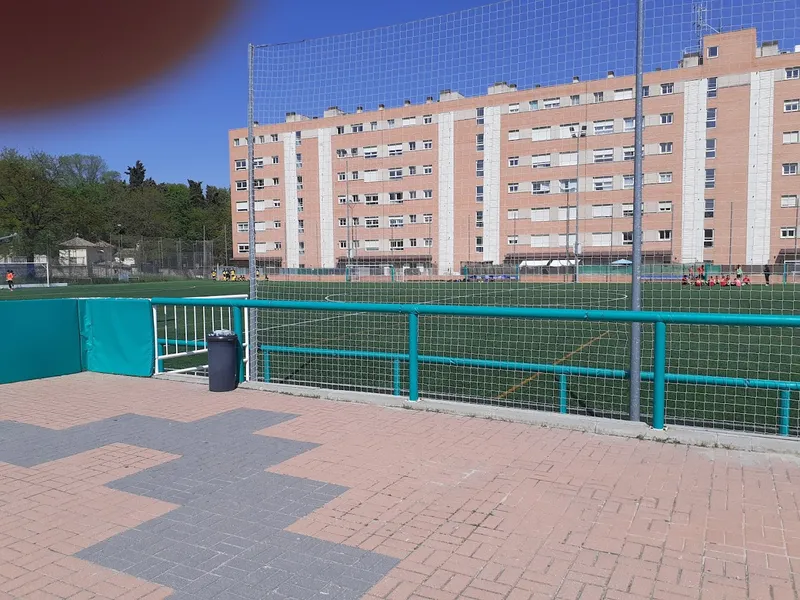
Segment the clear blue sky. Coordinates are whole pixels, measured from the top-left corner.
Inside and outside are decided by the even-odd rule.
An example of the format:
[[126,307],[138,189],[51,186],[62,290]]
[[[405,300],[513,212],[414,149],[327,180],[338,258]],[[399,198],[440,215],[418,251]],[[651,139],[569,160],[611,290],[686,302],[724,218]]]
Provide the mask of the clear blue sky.
[[[36,149],[55,154],[85,153],[102,155],[112,169],[122,172],[138,159],[144,162],[148,175],[159,181],[200,180],[207,184],[229,186],[227,130],[246,125],[247,43],[272,44],[358,31],[448,13],[480,5],[480,0],[405,0],[397,4],[363,0],[285,2],[250,0],[245,9],[193,61],[140,89],[117,98],[65,113],[0,121],[0,146],[14,147],[24,152]],[[373,53],[371,61],[360,61],[363,80],[338,81],[326,66],[332,48],[325,41],[309,45],[313,49],[300,56],[274,54],[283,62],[276,67],[286,73],[286,89],[298,89],[290,83],[307,81],[315,72],[319,73],[316,97],[281,91],[275,92],[261,122],[285,110],[319,112],[332,102],[351,110],[350,104],[364,103],[368,109],[381,101],[394,105],[399,98],[386,98],[395,89],[416,102],[455,81],[481,89],[488,77],[513,81],[523,86],[567,81],[576,73],[583,78],[603,76],[608,68],[621,74],[632,73],[634,0],[532,0],[528,8],[504,13],[491,9],[474,13],[482,47],[479,52],[468,42],[443,48],[431,46],[437,31],[468,31],[468,24],[456,17],[377,34],[379,43],[404,47],[402,36],[419,34],[420,44],[397,59],[395,84],[373,80],[376,65],[393,59],[393,50]],[[707,0],[710,23],[723,30],[757,26],[760,39],[778,39],[784,49],[800,43],[800,14],[794,0]],[[682,49],[692,45],[691,0],[647,0],[646,69],[674,66]],[[536,30],[521,53],[518,41],[526,31],[508,24],[520,15]],[[364,38],[340,38],[334,48],[358,50]],[[516,42],[517,56],[526,58],[509,67],[506,49]],[[475,53],[486,58],[483,75],[474,73]],[[291,68],[300,57],[311,65],[304,70]],[[426,61],[428,57],[442,57],[447,50],[451,58]],[[425,69],[429,61],[437,68]]]

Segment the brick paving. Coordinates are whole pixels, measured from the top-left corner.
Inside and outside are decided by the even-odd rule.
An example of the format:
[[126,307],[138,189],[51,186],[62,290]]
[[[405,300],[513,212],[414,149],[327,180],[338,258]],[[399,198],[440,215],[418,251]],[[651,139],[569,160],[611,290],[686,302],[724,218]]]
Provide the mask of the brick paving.
[[243,390],[216,395],[190,383],[83,375],[0,386],[0,598],[383,598],[636,599],[797,598],[800,573],[800,462],[794,457],[672,445],[486,420],[333,402]]

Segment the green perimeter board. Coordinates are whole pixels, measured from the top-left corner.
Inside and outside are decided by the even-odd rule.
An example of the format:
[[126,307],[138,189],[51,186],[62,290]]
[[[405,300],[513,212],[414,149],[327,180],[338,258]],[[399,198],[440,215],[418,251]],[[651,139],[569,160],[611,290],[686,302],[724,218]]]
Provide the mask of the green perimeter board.
[[72,374],[82,371],[78,301],[73,299],[54,300],[11,301],[0,304],[0,316],[5,338],[0,346],[0,383],[7,383]]

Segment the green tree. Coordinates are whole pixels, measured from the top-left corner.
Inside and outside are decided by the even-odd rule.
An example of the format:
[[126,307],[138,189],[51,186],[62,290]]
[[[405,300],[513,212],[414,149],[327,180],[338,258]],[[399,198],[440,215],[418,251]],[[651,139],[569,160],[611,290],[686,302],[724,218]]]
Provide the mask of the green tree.
[[134,166],[129,166],[125,172],[129,179],[129,184],[131,188],[141,188],[145,183],[146,170],[143,164],[140,160],[137,160]]

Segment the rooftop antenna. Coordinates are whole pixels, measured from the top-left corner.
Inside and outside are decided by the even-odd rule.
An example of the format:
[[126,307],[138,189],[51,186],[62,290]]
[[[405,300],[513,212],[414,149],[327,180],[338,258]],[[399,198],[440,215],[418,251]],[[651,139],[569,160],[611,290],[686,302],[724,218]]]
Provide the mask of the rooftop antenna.
[[707,19],[708,9],[705,1],[693,2],[692,8],[693,16],[693,25],[695,36],[695,48],[702,53],[703,38],[706,33],[721,33],[709,24]]

